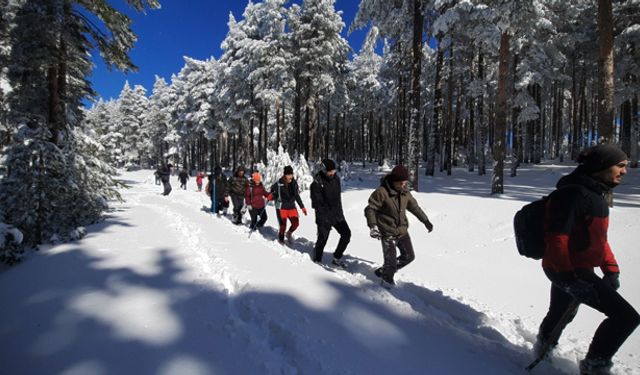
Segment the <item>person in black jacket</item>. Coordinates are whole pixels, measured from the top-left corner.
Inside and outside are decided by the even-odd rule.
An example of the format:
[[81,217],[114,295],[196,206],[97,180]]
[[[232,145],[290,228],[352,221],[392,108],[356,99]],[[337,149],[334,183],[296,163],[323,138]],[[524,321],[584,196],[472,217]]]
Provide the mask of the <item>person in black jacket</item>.
[[180,183],[180,188],[184,189],[185,191],[187,188],[187,182],[189,179],[189,175],[186,169],[184,168],[179,172],[178,179]]
[[172,189],[170,182],[171,169],[172,165],[170,164],[163,164],[161,167],[156,170],[155,175],[161,179],[163,186],[163,191],[162,195],[166,196],[169,195]]
[[214,173],[208,176],[208,182],[205,188],[206,193],[212,200],[211,212],[215,213],[219,216],[221,215],[220,211],[222,211],[222,215],[226,215],[229,204],[228,183],[226,177],[222,172],[222,168],[219,166],[214,167]]
[[[561,178],[557,184],[557,189],[549,197],[546,205],[545,228],[545,250],[542,262],[543,270],[552,283],[549,310],[541,325],[534,348],[537,356],[542,355],[542,348],[549,344],[555,346],[557,342],[549,342],[551,333],[557,325],[560,330],[566,328],[559,325],[566,311],[571,318],[564,324],[569,324],[578,310],[572,301],[585,304],[608,316],[597,329],[584,360],[580,361],[580,374],[609,374],[613,356],[628,337],[640,323],[640,317],[636,311],[617,291],[619,287],[619,267],[607,239],[609,209],[606,198],[621,181],[626,172],[628,161],[625,153],[615,145],[599,145],[584,150],[578,157],[579,166],[570,174]],[[597,276],[593,267],[600,267],[604,277]]]
[[332,264],[345,268],[345,262],[341,259],[351,238],[351,231],[345,219],[342,207],[341,198],[341,187],[340,178],[336,176],[336,166],[333,160],[326,159],[322,161],[322,169],[317,173],[311,186],[311,194],[312,206],[315,210],[316,215],[317,233],[318,237],[314,249],[314,262],[322,263],[323,251],[332,227],[336,229],[340,235],[340,239],[335,251],[334,250]]
[[[279,224],[279,230],[278,241],[283,245],[285,238],[285,230],[288,241],[292,241],[292,234],[297,228],[299,224],[298,212],[296,208],[296,202],[306,217],[307,211],[303,204],[299,194],[299,187],[293,175],[293,168],[290,166],[284,166],[284,175],[275,183],[271,187],[270,192],[275,203],[277,216]],[[291,226],[287,232],[286,227],[287,219],[291,221]]]

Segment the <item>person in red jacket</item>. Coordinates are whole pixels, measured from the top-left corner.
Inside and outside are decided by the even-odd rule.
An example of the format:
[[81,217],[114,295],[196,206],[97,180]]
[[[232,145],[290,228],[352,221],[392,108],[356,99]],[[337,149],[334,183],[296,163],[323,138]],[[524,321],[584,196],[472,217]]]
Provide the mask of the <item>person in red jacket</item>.
[[[580,374],[609,374],[613,356],[628,337],[640,323],[640,317],[636,311],[617,291],[619,287],[619,267],[607,239],[609,216],[609,207],[606,197],[611,195],[611,190],[621,182],[627,167],[627,155],[615,145],[599,145],[584,150],[578,157],[579,166],[570,174],[561,178],[557,184],[557,189],[550,195],[546,205],[545,226],[545,252],[541,263],[545,273],[552,283],[549,310],[540,327],[534,350],[538,356],[549,339],[551,332],[560,322],[574,300],[594,308],[607,316],[597,329],[584,360],[580,361]],[[598,276],[594,271],[594,267],[600,267],[604,277]],[[571,321],[577,312],[577,307],[571,313]]]
[[203,180],[205,176],[203,172],[198,172],[197,176],[196,177],[196,181],[198,189],[198,193],[202,191]]
[[262,178],[259,171],[252,172],[251,181],[245,190],[245,202],[251,218],[250,226],[251,230],[262,228],[266,222],[268,217],[265,207],[265,198],[267,201],[272,199],[271,195],[265,188],[262,182]]

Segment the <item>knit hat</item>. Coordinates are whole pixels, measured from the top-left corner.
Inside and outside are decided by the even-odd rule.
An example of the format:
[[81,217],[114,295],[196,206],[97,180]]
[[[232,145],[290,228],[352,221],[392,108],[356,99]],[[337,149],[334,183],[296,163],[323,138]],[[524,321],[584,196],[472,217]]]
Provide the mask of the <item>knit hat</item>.
[[627,154],[617,146],[612,144],[600,144],[583,150],[579,155],[577,161],[586,173],[590,174],[599,172],[628,159]]
[[331,171],[336,169],[336,165],[334,161],[330,159],[323,159],[322,162],[325,171]]
[[261,182],[262,180],[260,173],[257,171],[256,171],[252,173],[252,179],[256,184]]
[[388,176],[389,181],[393,182],[404,181],[408,181],[409,179],[409,173],[407,169],[403,166],[402,165],[398,165],[393,168],[391,172]]
[[294,174],[293,169],[291,166],[285,166],[284,169],[284,175],[292,175]]

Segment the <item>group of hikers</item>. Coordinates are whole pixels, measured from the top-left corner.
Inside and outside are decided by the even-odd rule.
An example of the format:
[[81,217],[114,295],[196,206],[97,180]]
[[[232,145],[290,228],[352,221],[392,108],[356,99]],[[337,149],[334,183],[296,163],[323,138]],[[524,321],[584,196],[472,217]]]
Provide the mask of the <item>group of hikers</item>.
[[[640,314],[616,291],[620,286],[618,265],[607,239],[610,196],[613,188],[619,184],[627,171],[628,156],[615,145],[605,144],[587,148],[580,153],[577,169],[559,180],[555,190],[546,200],[545,229],[545,249],[542,261],[543,271],[551,282],[550,303],[547,314],[541,323],[534,348],[534,354],[542,358],[557,344],[561,332],[576,314],[579,305],[584,304],[605,314],[606,318],[597,329],[585,357],[579,364],[580,374],[610,374],[613,356],[640,323]],[[245,178],[245,168],[239,167],[228,181],[218,166],[209,177],[204,191],[212,198],[212,212],[226,214],[230,199],[233,204],[232,222],[242,224],[242,215],[248,210],[251,218],[250,229],[260,231],[267,219],[266,205],[270,200],[274,202],[279,225],[278,242],[293,241],[293,234],[299,225],[298,207],[307,215],[291,165],[286,166],[281,177],[268,189],[263,185],[261,173],[253,171],[249,179]],[[381,179],[380,186],[373,191],[364,210],[371,237],[381,241],[384,263],[374,271],[386,288],[393,287],[395,273],[416,259],[408,227],[407,210],[411,213],[432,233],[434,226],[408,189],[409,172],[403,165],[397,165]],[[311,184],[310,195],[317,227],[317,238],[312,256],[314,262],[322,264],[324,248],[333,227],[341,237],[333,254],[332,265],[346,268],[343,256],[351,238],[351,232],[342,208],[340,179],[336,174],[336,163],[330,159],[324,159]],[[594,271],[599,266],[604,276],[598,276]],[[203,176],[199,174],[199,191]]]

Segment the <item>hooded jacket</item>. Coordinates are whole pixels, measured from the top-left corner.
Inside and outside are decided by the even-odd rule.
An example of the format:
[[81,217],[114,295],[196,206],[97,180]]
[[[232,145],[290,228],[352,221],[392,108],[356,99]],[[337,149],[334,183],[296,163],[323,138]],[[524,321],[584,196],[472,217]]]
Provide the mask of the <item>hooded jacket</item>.
[[245,169],[240,167],[236,169],[233,177],[229,181],[229,191],[232,195],[239,196],[244,196],[246,187],[248,187],[249,183],[247,178],[243,176],[239,176],[239,172]]
[[333,225],[345,220],[341,200],[341,185],[340,178],[336,176],[330,178],[323,172],[318,172],[314,178],[314,182],[311,184],[310,191],[312,206],[316,211],[316,223],[319,225]]
[[610,193],[610,187],[601,182],[597,181],[579,167],[570,174],[560,179],[557,184],[558,189],[551,194],[546,204],[545,227],[545,252],[543,257],[542,266],[546,269],[556,272],[572,272],[577,268],[588,268],[601,267],[603,272],[612,273],[619,273],[619,267],[607,239],[609,209],[605,196]]
[[381,179],[381,185],[373,192],[369,198],[368,204],[365,210],[365,216],[369,227],[377,226],[381,234],[385,237],[401,237],[407,234],[409,225],[406,213],[407,210],[413,214],[420,221],[425,224],[429,223],[429,219],[409,191],[404,190],[399,192],[394,189],[387,175]]
[[224,174],[221,173],[216,176],[215,171],[214,174],[208,176],[208,182],[205,188],[207,195],[211,197],[214,190],[215,190],[215,199],[220,200],[227,196],[228,196],[228,182]]
[[270,195],[262,183],[257,184],[252,180],[246,188],[244,196],[246,204],[252,206],[253,209],[257,209],[259,210],[265,207],[265,197],[268,201],[270,199]]

